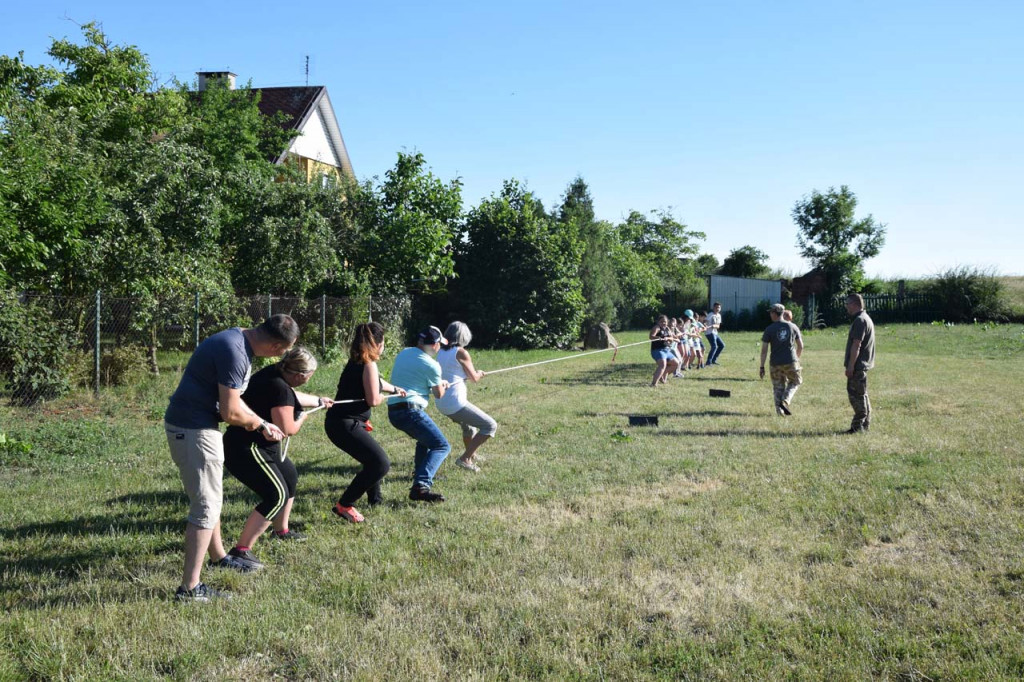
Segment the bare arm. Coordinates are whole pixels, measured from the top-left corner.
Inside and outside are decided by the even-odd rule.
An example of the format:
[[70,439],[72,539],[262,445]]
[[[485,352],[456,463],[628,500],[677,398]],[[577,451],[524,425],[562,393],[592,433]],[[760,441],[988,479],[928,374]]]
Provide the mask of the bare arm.
[[470,355],[465,349],[459,348],[456,355],[456,358],[462,367],[467,377],[474,382],[478,382],[485,376],[485,372],[476,370]]
[[440,384],[433,386],[431,389],[436,399],[439,399],[443,397],[449,387],[449,382],[442,379]]
[[765,363],[769,347],[768,342],[762,341],[761,347],[760,362],[759,375],[763,380],[765,373]]
[[796,355],[797,359],[800,359],[804,348],[804,345],[802,339],[802,335],[797,335],[795,344],[796,348]]
[[[266,423],[248,407],[241,397],[241,392],[237,389],[230,388],[222,384],[218,384],[219,403],[221,418],[230,425],[239,426],[251,431],[258,429]],[[266,424],[263,434],[266,439],[272,441],[280,441],[284,436],[280,428],[273,424]]]
[[276,406],[271,409],[271,415],[273,423],[282,431],[285,436],[291,436],[297,434],[309,413],[303,412],[298,419],[294,419],[294,408],[289,404],[284,406]]
[[295,391],[295,393],[299,401],[300,406],[307,408],[314,408],[322,406],[329,409],[334,404],[334,400],[326,396],[318,396],[306,393]]

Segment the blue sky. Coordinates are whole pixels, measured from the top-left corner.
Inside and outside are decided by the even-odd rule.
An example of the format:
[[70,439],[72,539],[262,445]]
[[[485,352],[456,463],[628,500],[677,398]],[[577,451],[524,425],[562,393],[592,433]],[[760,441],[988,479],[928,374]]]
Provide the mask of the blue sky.
[[462,178],[467,208],[500,189],[503,179],[519,178],[551,207],[577,174],[588,181],[599,217],[617,222],[631,210],[672,209],[677,218],[707,235],[702,250],[723,258],[734,248],[750,244],[770,254],[770,264],[798,275],[807,267],[797,252],[792,204],[811,191],[847,184],[860,199],[860,211],[888,225],[887,245],[867,266],[868,274],[887,277],[928,275],[955,265],[983,266],[1004,274],[1024,274],[1024,231],[1019,207],[1024,179],[1024,4],[1021,0],[844,2],[739,1],[557,2],[326,2],[169,3],[41,1],[7,4],[0,19],[0,51],[11,56],[24,49],[28,63],[43,63],[52,37],[80,38],[77,24],[98,20],[114,43],[137,45],[146,54],[160,79],[192,80],[197,70],[229,69],[258,86],[304,84],[306,55],[310,58],[310,84],[327,85],[357,176],[384,175],[399,150],[420,151],[441,179]]

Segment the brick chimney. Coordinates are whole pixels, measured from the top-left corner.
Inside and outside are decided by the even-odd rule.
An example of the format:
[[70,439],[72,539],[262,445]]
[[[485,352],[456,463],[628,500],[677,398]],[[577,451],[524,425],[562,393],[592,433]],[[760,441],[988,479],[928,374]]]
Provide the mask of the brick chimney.
[[234,90],[237,75],[228,71],[202,71],[195,73],[198,77],[198,91],[205,91],[209,81],[224,79],[229,90]]

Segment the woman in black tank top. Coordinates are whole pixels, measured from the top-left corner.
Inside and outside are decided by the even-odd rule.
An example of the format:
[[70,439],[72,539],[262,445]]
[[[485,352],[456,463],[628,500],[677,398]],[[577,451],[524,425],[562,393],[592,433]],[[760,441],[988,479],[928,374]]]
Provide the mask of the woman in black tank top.
[[330,441],[362,464],[363,468],[354,478],[332,510],[338,516],[352,523],[360,523],[365,519],[353,505],[366,493],[370,506],[381,503],[381,481],[390,469],[390,461],[381,447],[370,435],[372,428],[369,420],[372,408],[383,403],[385,392],[405,396],[405,391],[395,387],[381,378],[376,363],[383,351],[384,329],[378,322],[357,325],[350,349],[350,358],[339,379],[335,404],[328,412],[325,422],[325,431]]

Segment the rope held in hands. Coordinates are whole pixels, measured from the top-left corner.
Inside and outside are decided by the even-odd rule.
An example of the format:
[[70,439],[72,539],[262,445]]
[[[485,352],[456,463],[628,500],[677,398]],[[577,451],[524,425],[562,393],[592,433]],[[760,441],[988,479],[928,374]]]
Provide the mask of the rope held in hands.
[[[619,349],[651,343],[649,339],[639,342],[579,353],[573,355],[535,362],[486,372],[487,375],[495,374],[527,368],[581,357],[614,350],[612,361],[614,364]],[[336,400],[332,404],[339,404],[365,402],[364,398],[356,399]],[[286,458],[291,436],[285,438],[285,445],[282,459]],[[321,405],[308,411],[308,415],[325,408]],[[408,395],[418,395],[418,393],[406,390]],[[462,381],[460,379],[449,383],[453,385]]]

